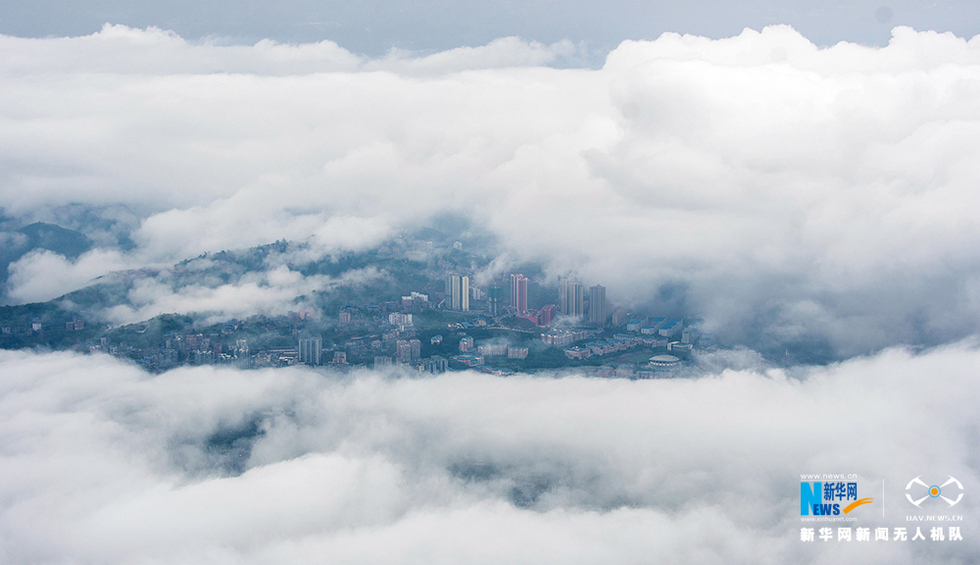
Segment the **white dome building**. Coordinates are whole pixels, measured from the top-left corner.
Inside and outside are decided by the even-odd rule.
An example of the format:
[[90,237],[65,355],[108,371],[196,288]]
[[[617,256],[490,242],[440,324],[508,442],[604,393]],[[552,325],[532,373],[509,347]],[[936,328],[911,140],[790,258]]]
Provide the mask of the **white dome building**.
[[680,366],[681,362],[679,358],[674,356],[664,354],[666,355],[657,355],[650,358],[648,365],[655,368],[671,368]]

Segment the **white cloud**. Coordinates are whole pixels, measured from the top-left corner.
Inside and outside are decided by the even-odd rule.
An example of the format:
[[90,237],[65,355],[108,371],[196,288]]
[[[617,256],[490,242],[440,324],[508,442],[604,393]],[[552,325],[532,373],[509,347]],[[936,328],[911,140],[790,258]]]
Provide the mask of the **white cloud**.
[[235,318],[245,318],[252,315],[278,315],[290,310],[315,310],[310,295],[315,292],[327,292],[339,285],[360,285],[386,277],[387,273],[371,267],[347,272],[336,278],[323,275],[305,276],[282,265],[268,270],[249,273],[234,282],[226,283],[204,277],[189,284],[174,285],[169,271],[162,271],[155,276],[135,277],[126,297],[126,302],[92,314],[115,324],[128,324],[148,319],[164,313],[193,313],[204,316],[207,324]]
[[498,38],[485,46],[473,47],[461,47],[420,57],[416,53],[399,49],[392,49],[384,58],[368,62],[363,66],[364,70],[387,70],[409,75],[441,74],[468,70],[515,67],[541,66],[555,63],[561,55],[568,56],[575,53],[575,47],[567,40],[548,46],[535,42],[528,43],[517,37]]
[[571,48],[500,39],[488,45],[414,57],[395,52],[379,60],[352,59],[329,44],[229,46],[188,43],[168,32],[111,27],[86,38],[33,40],[2,38],[20,54],[0,75],[7,101],[0,110],[0,154],[5,159],[0,204],[15,214],[66,202],[125,203],[144,212],[135,256],[146,262],[177,261],[188,255],[314,234],[325,249],[364,245],[450,209],[473,215],[497,234],[515,260],[545,259],[551,275],[573,271],[587,282],[602,282],[619,303],[650,298],[663,283],[684,286],[689,309],[736,336],[747,326],[771,327],[770,335],[826,340],[844,355],[898,343],[939,343],[977,332],[980,320],[969,281],[979,276],[976,183],[980,174],[971,150],[980,140],[979,41],[897,27],[887,48],[842,43],[822,49],[783,25],[719,40],[667,34],[654,41],[624,41],[598,70],[541,68]]
[[12,75],[30,75],[48,73],[114,73],[148,75],[247,72],[276,75],[298,72],[321,72],[357,69],[364,59],[347,51],[330,41],[298,45],[283,44],[270,40],[262,40],[251,46],[223,45],[212,42],[188,42],[172,32],[153,27],[142,30],[120,25],[105,24],[100,31],[89,36],[68,38],[32,39],[0,36],[4,51],[9,54],[0,65],[0,71]]
[[[806,370],[803,380],[747,369],[695,379],[646,381],[536,377],[502,378],[464,372],[424,378],[395,378],[363,371],[346,376],[296,369],[243,372],[203,367],[178,369],[155,377],[103,356],[1,352],[0,443],[0,526],[3,562],[197,563],[202,562],[486,563],[730,562],[779,563],[866,562],[950,562],[977,553],[975,505],[968,493],[978,476],[975,366],[979,357],[975,345],[963,344],[915,356],[898,350],[826,368]],[[859,518],[858,526],[907,526],[903,485],[913,476],[957,476],[969,491],[957,509],[965,539],[957,543],[800,542],[798,478],[801,473],[856,473],[862,494],[876,499]],[[214,435],[250,429],[261,432],[232,448]]]
[[132,266],[131,260],[117,251],[97,249],[85,253],[73,261],[61,255],[47,250],[35,250],[9,265],[8,297],[15,302],[41,302],[50,300],[91,283],[93,279],[108,272],[125,269]]

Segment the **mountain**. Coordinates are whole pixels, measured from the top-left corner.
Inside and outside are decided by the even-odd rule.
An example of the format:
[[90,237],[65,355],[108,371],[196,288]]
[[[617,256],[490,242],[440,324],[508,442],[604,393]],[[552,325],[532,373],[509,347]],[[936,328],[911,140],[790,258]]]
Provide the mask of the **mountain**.
[[82,233],[74,230],[67,229],[57,225],[43,222],[36,222],[27,226],[12,230],[0,232],[0,287],[5,287],[9,274],[8,268],[10,264],[15,262],[34,250],[47,250],[64,256],[70,259],[76,258],[93,247],[93,241]]
[[92,241],[85,235],[77,231],[63,228],[57,225],[41,222],[37,222],[16,230],[27,237],[26,250],[24,254],[35,249],[45,249],[65,256],[70,259],[74,259],[92,248]]

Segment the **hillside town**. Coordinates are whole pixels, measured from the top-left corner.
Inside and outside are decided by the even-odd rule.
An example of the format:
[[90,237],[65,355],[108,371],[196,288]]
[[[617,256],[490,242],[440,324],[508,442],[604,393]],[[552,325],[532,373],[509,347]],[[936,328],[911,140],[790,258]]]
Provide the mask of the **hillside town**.
[[[556,293],[521,273],[509,273],[484,286],[472,284],[470,275],[454,268],[434,290],[405,288],[399,299],[344,306],[331,314],[309,308],[273,316],[259,315],[202,326],[189,316],[163,315],[141,323],[117,327],[88,323],[79,316],[51,308],[29,318],[22,314],[20,321],[7,316],[0,328],[0,347],[42,347],[106,354],[128,359],[155,373],[181,365],[232,365],[239,368],[285,367],[294,365],[329,366],[335,369],[401,367],[425,373],[467,369],[500,375],[569,368],[600,376],[628,378],[661,378],[671,376],[698,351],[713,347],[712,336],[701,330],[701,320],[674,315],[648,316],[608,302],[604,285],[586,286],[572,278],[559,279]],[[528,286],[538,288],[537,305],[528,300]]]

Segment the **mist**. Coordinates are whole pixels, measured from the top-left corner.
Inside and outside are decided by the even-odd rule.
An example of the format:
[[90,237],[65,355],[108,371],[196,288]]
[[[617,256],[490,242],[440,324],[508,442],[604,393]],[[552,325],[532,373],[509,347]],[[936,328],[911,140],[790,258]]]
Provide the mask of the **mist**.
[[[966,562],[978,553],[972,489],[980,467],[975,409],[977,350],[972,341],[915,355],[900,349],[794,374],[753,367],[691,379],[640,381],[537,376],[503,378],[464,372],[418,378],[397,371],[342,374],[299,368],[247,371],[206,367],[181,368],[154,376],[101,354],[0,352],[2,426],[0,523],[5,563],[101,562],[112,563],[433,562],[697,563]],[[967,495],[956,511],[966,516],[960,542],[800,542],[797,516],[800,473],[854,473],[866,485],[886,484],[886,495],[859,517],[858,526],[905,526],[904,484],[914,476],[955,476],[966,485]]]

